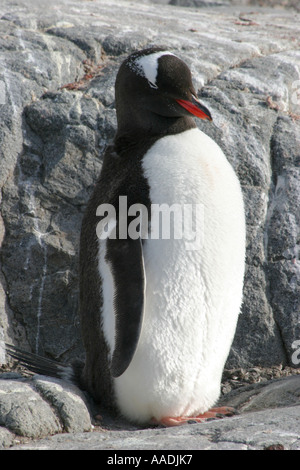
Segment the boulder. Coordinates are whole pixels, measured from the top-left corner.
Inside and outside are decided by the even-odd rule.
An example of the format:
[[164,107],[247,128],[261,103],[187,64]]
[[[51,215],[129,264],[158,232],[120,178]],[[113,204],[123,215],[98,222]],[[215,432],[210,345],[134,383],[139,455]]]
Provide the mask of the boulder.
[[40,376],[36,376],[33,378],[22,378],[21,376],[9,374],[2,374],[0,382],[0,430],[4,432],[2,446],[8,447],[6,439],[12,433],[18,436],[28,437],[36,439],[63,432],[73,433],[90,431],[92,426],[89,412],[86,400],[83,393],[75,386],[61,380]]
[[[125,430],[74,434],[60,434],[29,443],[11,447],[11,450],[106,450],[103,460],[107,464],[109,460],[127,455],[119,451],[130,450],[133,455],[141,458],[150,456],[150,461],[156,462],[160,451],[167,458],[174,451],[182,455],[192,455],[194,459],[200,462],[200,455],[192,451],[203,450],[300,450],[299,434],[296,429],[299,424],[299,413],[296,417],[294,407],[287,407],[281,410],[267,410],[256,412],[221,420],[216,420],[202,424],[190,424],[168,429],[146,429],[133,432]],[[146,450],[150,451],[146,455],[141,452]]]

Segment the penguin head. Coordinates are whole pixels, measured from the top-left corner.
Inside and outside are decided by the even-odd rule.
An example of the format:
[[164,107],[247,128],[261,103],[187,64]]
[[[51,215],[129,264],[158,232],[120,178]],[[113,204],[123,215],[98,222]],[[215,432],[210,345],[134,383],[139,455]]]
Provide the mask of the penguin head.
[[127,121],[129,116],[134,120],[137,115],[144,119],[148,116],[153,121],[156,117],[172,118],[189,117],[194,116],[204,119],[212,120],[209,110],[201,104],[197,97],[192,81],[191,71],[185,62],[172,53],[162,48],[151,48],[138,51],[132,54],[124,61],[119,70],[116,81],[116,105],[118,120],[121,119],[123,114],[127,114]]

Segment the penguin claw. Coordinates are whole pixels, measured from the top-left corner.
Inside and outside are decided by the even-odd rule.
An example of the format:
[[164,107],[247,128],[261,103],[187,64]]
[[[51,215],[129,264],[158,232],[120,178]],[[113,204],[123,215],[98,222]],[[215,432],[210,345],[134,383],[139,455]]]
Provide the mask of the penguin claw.
[[215,407],[217,408],[212,408],[206,412],[202,414],[195,416],[164,417],[158,420],[152,417],[151,424],[162,425],[166,427],[177,426],[187,423],[201,423],[209,420],[219,418],[217,419],[223,418],[227,416],[232,416],[238,412],[232,407]]
[[211,412],[222,415],[223,416],[232,416],[238,414],[238,412],[235,408],[227,406],[222,406],[224,407],[215,407],[210,409],[209,412]]
[[151,421],[152,424],[161,425],[165,427],[169,427],[178,426],[187,423],[193,423],[197,422],[198,423],[206,421],[203,418],[185,416],[181,416],[179,417],[166,417],[159,419],[161,420],[156,420],[154,417]]
[[197,416],[197,418],[201,418],[204,420],[219,418],[219,419],[222,418],[232,416],[238,412],[233,408],[231,407],[215,407],[202,414]]

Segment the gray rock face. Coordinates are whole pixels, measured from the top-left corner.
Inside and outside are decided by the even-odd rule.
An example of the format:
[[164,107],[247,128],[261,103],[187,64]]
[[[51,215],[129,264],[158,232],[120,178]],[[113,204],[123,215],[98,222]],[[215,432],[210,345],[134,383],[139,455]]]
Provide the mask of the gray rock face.
[[148,2],[84,2],[75,1],[57,2],[27,2],[3,0],[0,9],[0,22],[2,49],[0,64],[0,136],[1,141],[0,172],[1,200],[0,239],[1,243],[0,336],[29,344],[32,350],[65,360],[82,355],[77,311],[78,293],[78,244],[81,221],[85,206],[101,168],[101,153],[115,133],[114,81],[117,70],[124,57],[134,49],[153,44],[164,45],[182,57],[190,66],[202,100],[213,113],[213,124],[200,121],[196,124],[220,144],[236,171],[243,186],[247,219],[247,267],[245,279],[244,302],[234,344],[228,362],[229,367],[283,364],[295,365],[295,342],[300,339],[299,197],[300,193],[299,144],[300,135],[299,72],[300,58],[297,14],[288,10],[258,10],[242,15],[231,7],[196,9]]
[[300,417],[300,381],[298,375],[251,385],[232,391],[220,400],[220,406],[233,405],[240,414],[229,418],[219,419],[198,424],[188,424],[173,428],[152,427],[141,428],[117,419],[104,418],[101,425],[92,426],[85,396],[78,388],[63,381],[40,376],[25,379],[16,374],[2,374],[0,382],[0,449],[25,450],[25,449],[48,450],[139,450],[150,449],[163,450],[259,450],[272,447],[288,450],[300,450],[300,437],[299,433]]
[[[113,137],[116,127],[114,103],[114,80],[121,61],[134,49],[154,45],[165,46],[184,59],[191,68],[202,102],[212,111],[213,123],[198,121],[199,127],[219,143],[239,176],[244,193],[247,222],[247,262],[243,306],[227,367],[270,366],[280,364],[298,367],[300,362],[300,263],[299,258],[300,146],[300,90],[299,15],[294,10],[231,8],[227,1],[216,7],[186,8],[159,2],[115,1],[87,2],[72,0],[46,2],[2,0],[0,7],[0,208],[0,339],[12,340],[37,352],[66,361],[82,355],[77,307],[78,297],[78,249],[80,226],[86,203],[101,169],[101,154],[105,146]],[[46,417],[33,432],[38,436],[60,432],[62,424],[52,409],[59,395],[51,403],[40,401],[44,383],[39,379],[32,390],[33,382],[20,382],[24,395],[32,392],[32,401],[25,399],[24,417],[36,412]],[[14,433],[18,428],[18,409],[14,408],[9,389],[5,391],[6,400],[0,426],[6,425],[13,416],[15,424]],[[0,442],[12,442],[10,427],[4,430],[0,427]],[[76,429],[77,423],[70,419],[69,427]],[[0,362],[6,361],[0,347]],[[241,445],[252,446],[244,440]]]

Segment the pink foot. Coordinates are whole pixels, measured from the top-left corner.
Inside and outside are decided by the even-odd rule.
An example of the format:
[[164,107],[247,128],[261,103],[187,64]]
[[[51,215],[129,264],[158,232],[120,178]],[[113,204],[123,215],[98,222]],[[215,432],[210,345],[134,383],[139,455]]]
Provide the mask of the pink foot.
[[208,419],[215,418],[222,418],[226,416],[231,416],[237,413],[236,412],[235,409],[230,407],[215,407],[217,408],[212,408],[206,412],[202,414],[195,416],[189,416],[169,417],[165,417],[158,420],[152,417],[151,424],[158,424],[163,425],[167,427],[181,425],[191,421],[199,423],[204,422]]
[[222,418],[226,416],[231,416],[237,413],[235,409],[234,408],[225,406],[226,407],[216,407],[212,408],[206,412],[202,414],[197,416],[198,417],[206,419],[213,418]]

